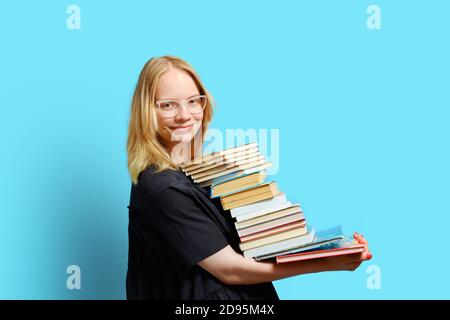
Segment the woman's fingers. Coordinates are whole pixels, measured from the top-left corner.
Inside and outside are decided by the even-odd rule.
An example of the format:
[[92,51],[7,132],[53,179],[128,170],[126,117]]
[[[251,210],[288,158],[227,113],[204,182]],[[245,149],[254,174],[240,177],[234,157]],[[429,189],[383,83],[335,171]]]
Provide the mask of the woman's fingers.
[[358,233],[356,231],[353,236],[360,244],[366,244],[367,246],[368,242],[364,237],[362,237],[364,236]]
[[365,249],[362,254],[361,257],[363,260],[368,260],[372,259],[373,255],[372,254],[369,250],[368,245],[368,241],[360,234],[356,232],[355,232],[353,236],[354,236],[355,240],[359,241],[357,242],[365,245]]
[[362,253],[362,256],[363,260],[370,260],[372,258],[372,254],[369,249],[367,245],[365,245],[365,249]]
[[367,250],[368,251],[364,251],[362,254],[363,261],[364,260],[370,260],[372,258],[372,254],[371,252]]

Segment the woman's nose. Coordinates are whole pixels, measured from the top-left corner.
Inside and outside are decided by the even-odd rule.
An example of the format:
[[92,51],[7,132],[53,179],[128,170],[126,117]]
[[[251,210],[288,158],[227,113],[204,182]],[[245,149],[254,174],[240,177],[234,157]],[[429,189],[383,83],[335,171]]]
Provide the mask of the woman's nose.
[[191,114],[187,107],[185,105],[181,105],[180,108],[180,110],[176,117],[180,120],[189,119],[191,116]]

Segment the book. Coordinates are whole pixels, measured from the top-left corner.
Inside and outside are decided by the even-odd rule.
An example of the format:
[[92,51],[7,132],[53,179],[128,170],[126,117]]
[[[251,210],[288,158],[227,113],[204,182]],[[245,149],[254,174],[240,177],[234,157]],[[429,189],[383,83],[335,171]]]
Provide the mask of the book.
[[230,209],[230,213],[232,217],[235,217],[254,212],[258,210],[268,209],[275,206],[275,205],[279,205],[287,202],[286,196],[284,192],[279,192],[278,194],[273,197],[272,198],[261,201],[247,205],[241,206],[237,208]]
[[315,235],[313,240],[309,243],[302,244],[294,247],[265,254],[259,255],[255,257],[258,261],[267,259],[282,255],[306,251],[314,249],[323,249],[325,245],[344,240],[346,238],[342,231],[341,226],[337,226],[329,229],[317,231]]
[[[287,202],[264,209],[259,210],[251,212],[246,214],[240,215],[235,217],[236,222],[236,226],[243,222],[244,221],[250,220],[257,217],[268,214],[285,209],[298,204],[293,204],[289,201],[287,201]],[[300,210],[302,210],[301,207]]]
[[365,249],[365,245],[356,243],[351,243],[353,244],[338,245],[332,248],[328,249],[307,251],[298,253],[290,254],[286,255],[276,256],[276,262],[280,264],[281,263],[285,263],[297,261],[301,261],[321,258],[359,253],[363,252]]
[[199,183],[200,186],[203,187],[211,186],[215,184],[219,184],[223,182],[229,181],[245,175],[246,175],[263,170],[268,168],[273,165],[272,164],[271,162],[266,162],[261,165],[256,166],[248,168],[249,169],[242,169],[234,171],[221,175],[217,177],[206,180]]
[[304,220],[299,220],[301,221],[296,221],[271,228],[254,233],[249,234],[245,236],[240,237],[240,242],[243,243],[254,240],[263,238],[288,231],[296,229],[298,229],[306,227],[306,221]]
[[235,153],[246,149],[250,149],[256,147],[258,143],[254,142],[252,143],[244,144],[236,147],[232,147],[219,151],[212,152],[207,154],[196,157],[193,160],[185,162],[179,165],[183,168],[187,168],[193,165],[205,162],[212,159],[220,157],[224,155]]
[[255,154],[250,157],[237,161],[233,161],[222,163],[216,166],[212,166],[196,170],[195,169],[195,173],[190,173],[188,174],[192,179],[197,180],[201,178],[208,177],[210,176],[231,168],[236,168],[243,165],[250,164],[257,162],[265,161],[265,157],[259,154]]
[[304,227],[303,228],[299,228],[270,236],[238,244],[240,248],[243,252],[244,251],[268,244],[274,243],[292,238],[304,235],[307,233],[307,229],[308,228]]
[[182,171],[188,175],[191,175],[198,172],[207,170],[213,167],[219,166],[228,163],[244,160],[259,155],[258,147],[257,146],[253,148],[246,149],[236,152],[219,156],[218,156],[207,161],[185,167],[182,166]]
[[261,200],[272,198],[279,192],[275,181],[270,181],[272,182],[265,183],[256,187],[252,188],[236,193],[227,196],[219,197],[224,210],[227,210],[241,206],[246,205],[257,202]]
[[308,232],[305,234],[281,241],[257,247],[253,249],[249,249],[243,252],[244,257],[253,257],[260,256],[274,252],[278,252],[310,243],[313,241],[315,235],[315,231],[313,227],[310,227]]
[[266,192],[273,190],[272,189],[276,191],[275,196],[278,192],[278,189],[275,189],[276,185],[275,181],[271,181],[260,185],[252,187],[242,191],[227,195],[222,196],[220,197],[223,204],[224,203],[230,203],[235,201],[242,200],[250,196]]
[[242,176],[238,178],[218,184],[213,184],[211,187],[211,196],[212,198],[226,195],[240,191],[242,191],[248,188],[264,183],[266,176],[266,172],[263,170],[257,172]]
[[256,167],[265,165],[267,163],[265,159],[260,159],[262,160],[255,161],[251,161],[247,163],[242,164],[238,164],[226,165],[220,169],[222,170],[217,172],[200,177],[190,177],[192,178],[194,182],[199,183],[214,179],[225,175],[231,173]]
[[252,226],[257,225],[274,220],[278,219],[297,213],[301,214],[301,217],[304,218],[302,209],[300,208],[298,204],[295,204],[279,210],[277,209],[274,211],[269,211],[262,215],[257,216],[253,218],[238,222],[235,222],[235,226],[238,231],[241,229],[247,228]]
[[298,212],[284,216],[264,222],[249,226],[245,228],[237,229],[237,232],[240,237],[246,236],[250,234],[255,233],[274,228],[281,226],[285,224],[291,223],[299,221],[303,221],[305,220],[304,216],[302,212]]

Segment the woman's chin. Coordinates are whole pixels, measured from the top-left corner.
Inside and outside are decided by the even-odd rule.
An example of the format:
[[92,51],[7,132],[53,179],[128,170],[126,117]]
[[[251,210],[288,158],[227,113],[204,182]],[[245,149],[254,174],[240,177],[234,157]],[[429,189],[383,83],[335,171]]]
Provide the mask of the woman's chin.
[[198,131],[199,128],[197,126],[193,126],[195,127],[188,131],[182,129],[173,131],[172,134],[172,139],[173,141],[186,142],[190,142],[195,136]]
[[193,138],[194,135],[191,133],[174,133],[172,136],[172,141],[182,142],[185,143],[190,142]]

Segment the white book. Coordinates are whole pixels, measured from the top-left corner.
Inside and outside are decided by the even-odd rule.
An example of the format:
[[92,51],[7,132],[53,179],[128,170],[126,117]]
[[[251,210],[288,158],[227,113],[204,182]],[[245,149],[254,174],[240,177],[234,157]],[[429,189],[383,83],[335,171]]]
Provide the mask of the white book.
[[265,209],[287,202],[286,196],[285,193],[281,192],[279,194],[271,198],[246,205],[231,209],[230,208],[230,213],[233,218],[259,210]]
[[299,247],[310,243],[314,240],[315,234],[315,230],[311,229],[306,235],[304,235],[277,242],[262,246],[247,250],[243,251],[244,257],[248,257],[250,258],[258,256],[266,255],[271,253],[278,252]]
[[293,205],[289,201],[284,203],[267,208],[256,211],[250,212],[250,213],[238,216],[235,217],[237,222],[239,222],[249,220],[269,213],[285,209]]
[[320,241],[321,242],[314,243],[314,242],[291,249],[275,252],[273,253],[260,256],[255,256],[256,260],[260,261],[266,259],[272,258],[277,256],[290,254],[293,253],[297,253],[322,247],[324,245],[340,241],[344,239],[343,235],[337,237],[332,239]]
[[226,175],[226,174],[238,171],[243,170],[249,169],[257,166],[261,166],[267,163],[265,159],[262,159],[258,161],[237,165],[239,164],[236,164],[232,165],[223,171],[217,172],[213,174],[207,176],[203,176],[197,179],[192,177],[194,181],[194,182],[199,183],[208,181],[218,177]]
[[258,224],[243,228],[237,230],[238,235],[241,237],[249,235],[249,234],[261,232],[266,230],[276,228],[288,224],[295,222],[302,221],[304,222],[305,220],[303,212],[299,212],[287,215],[276,219],[263,222]]

